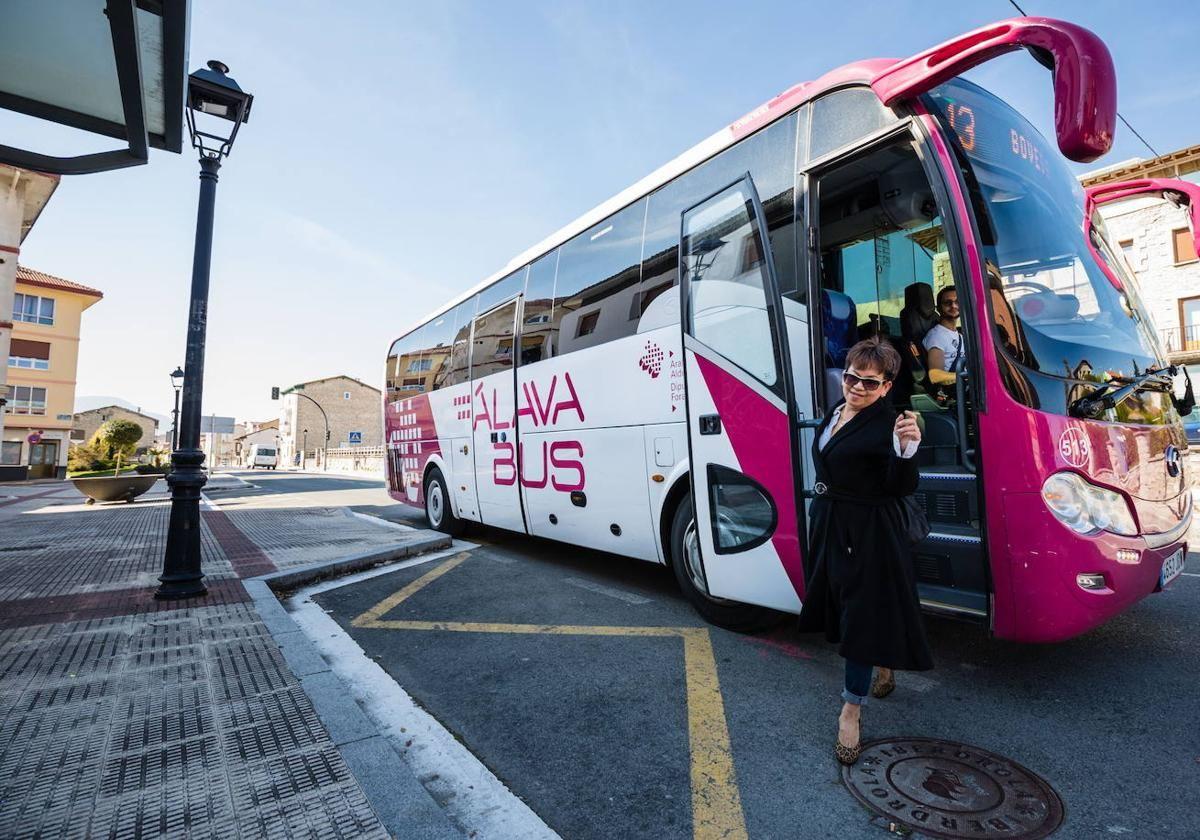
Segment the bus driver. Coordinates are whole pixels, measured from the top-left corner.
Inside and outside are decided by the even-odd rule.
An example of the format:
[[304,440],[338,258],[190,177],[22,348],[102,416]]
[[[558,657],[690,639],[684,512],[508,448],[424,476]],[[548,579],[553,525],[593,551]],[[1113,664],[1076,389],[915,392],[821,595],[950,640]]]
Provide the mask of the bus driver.
[[929,383],[935,386],[954,385],[956,380],[956,371],[965,352],[963,345],[963,338],[957,329],[960,312],[956,288],[952,285],[944,288],[937,294],[936,307],[939,319],[925,336],[922,343],[927,353]]

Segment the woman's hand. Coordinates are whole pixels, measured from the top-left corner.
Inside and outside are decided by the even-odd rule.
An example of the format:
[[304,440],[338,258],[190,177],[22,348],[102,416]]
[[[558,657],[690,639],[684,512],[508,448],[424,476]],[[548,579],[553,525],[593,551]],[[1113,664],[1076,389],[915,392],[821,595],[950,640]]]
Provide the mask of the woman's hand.
[[913,442],[919,443],[921,439],[921,433],[917,422],[915,413],[911,411],[905,411],[897,417],[894,430],[903,451]]

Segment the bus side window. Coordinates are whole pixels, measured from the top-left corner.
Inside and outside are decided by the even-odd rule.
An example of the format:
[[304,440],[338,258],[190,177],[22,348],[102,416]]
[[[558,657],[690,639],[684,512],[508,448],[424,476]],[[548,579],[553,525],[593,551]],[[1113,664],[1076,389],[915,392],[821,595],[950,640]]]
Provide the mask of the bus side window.
[[472,320],[475,313],[476,297],[472,298],[458,305],[452,312],[455,327],[448,356],[435,382],[435,389],[457,385],[469,380],[470,342]]
[[882,104],[876,94],[867,87],[856,87],[836,91],[815,100],[812,106],[812,119],[809,149],[809,159],[814,160],[828,153],[844,147],[861,138],[896,121],[895,115]]
[[524,298],[520,364],[525,365],[552,358],[556,353],[558,342],[558,321],[554,316],[554,288],[559,251],[555,250],[537,260],[530,266]]
[[637,324],[629,320],[628,313],[641,278],[642,233],[645,222],[646,199],[642,199],[600,222],[563,245],[559,255],[551,329],[558,332],[559,354],[564,354],[628,336],[635,332]]
[[410,373],[410,368],[419,364],[422,354],[423,338],[427,325],[422,325],[408,334],[396,340],[390,350],[386,366],[387,398],[389,402],[407,398],[423,390],[421,375],[414,370]]

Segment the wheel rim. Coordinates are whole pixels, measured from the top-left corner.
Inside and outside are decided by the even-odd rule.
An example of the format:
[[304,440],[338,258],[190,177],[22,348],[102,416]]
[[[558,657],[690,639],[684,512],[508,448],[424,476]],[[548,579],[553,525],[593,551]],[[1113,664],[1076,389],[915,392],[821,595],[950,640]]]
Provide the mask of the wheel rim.
[[427,514],[430,521],[435,527],[441,525],[444,513],[443,506],[444,502],[442,490],[440,482],[434,480],[429,484],[427,495]]
[[686,569],[688,576],[696,590],[708,600],[716,604],[729,604],[728,600],[712,596],[709,592],[706,577],[704,572],[695,520],[694,519],[688,524],[683,537],[683,545]]
[[708,597],[707,582],[704,573],[694,519],[687,527],[683,539],[685,560],[688,574],[694,587]]

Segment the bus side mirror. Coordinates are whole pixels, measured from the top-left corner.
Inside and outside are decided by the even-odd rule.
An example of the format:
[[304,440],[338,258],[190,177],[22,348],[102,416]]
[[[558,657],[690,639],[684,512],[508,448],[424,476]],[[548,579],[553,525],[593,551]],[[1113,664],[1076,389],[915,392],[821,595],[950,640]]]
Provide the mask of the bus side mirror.
[[1064,156],[1079,162],[1089,162],[1107,153],[1112,144],[1116,121],[1117,101],[1115,72],[1111,56],[1102,40],[1091,31],[1065,21],[1041,17],[1020,17],[997,22],[969,32],[888,67],[869,82],[884,105],[910,100],[992,58],[1020,48],[1028,49],[1038,61],[1052,68],[1053,77],[1055,126],[1058,145]]
[[1194,395],[1192,382],[1189,374],[1185,367],[1178,366],[1173,369],[1176,374],[1176,384],[1178,384],[1178,376],[1181,375],[1184,381],[1184,392],[1182,396],[1177,396],[1177,388],[1173,388],[1171,392],[1172,401],[1177,412],[1183,417],[1189,415],[1196,406],[1196,400]]

